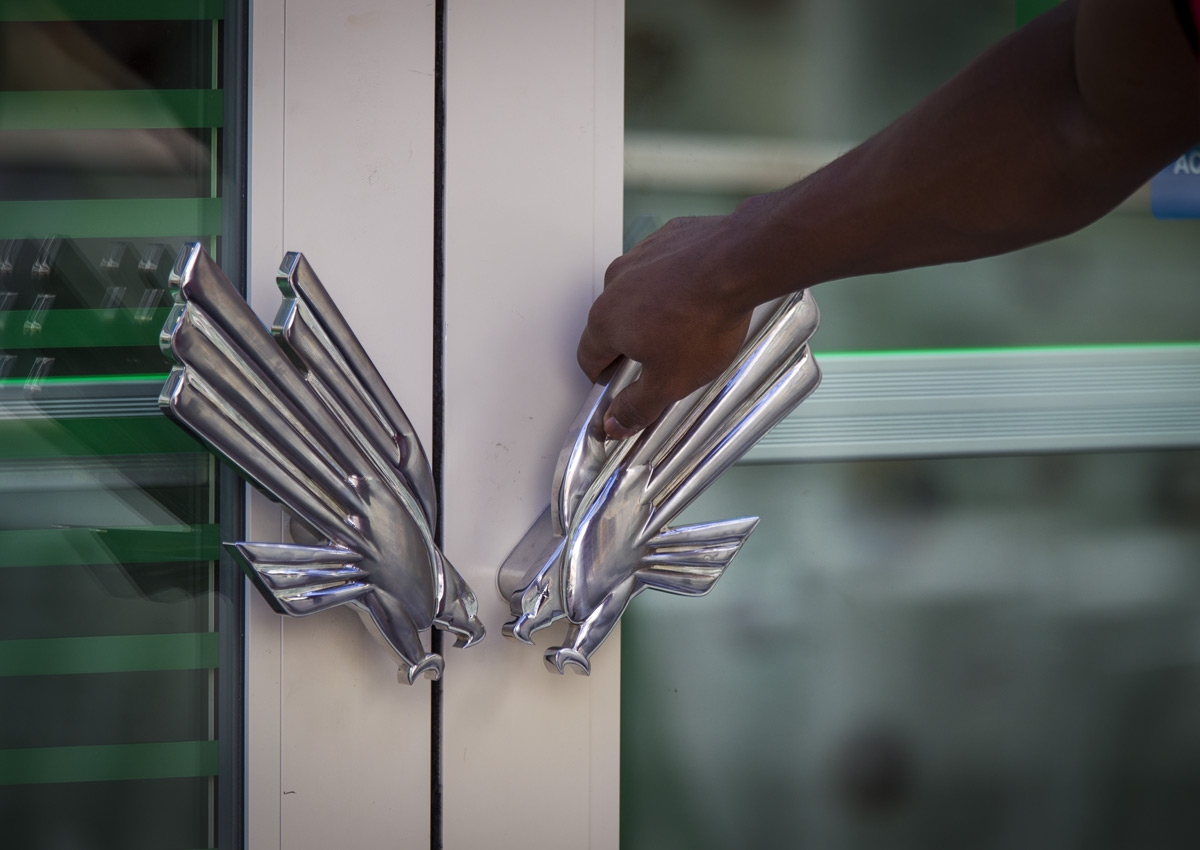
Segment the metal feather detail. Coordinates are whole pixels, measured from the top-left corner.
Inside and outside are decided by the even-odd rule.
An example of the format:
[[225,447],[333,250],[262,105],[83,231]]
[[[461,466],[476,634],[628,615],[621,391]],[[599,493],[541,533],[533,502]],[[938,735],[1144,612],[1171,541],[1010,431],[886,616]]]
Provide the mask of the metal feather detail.
[[789,296],[748,340],[732,365],[709,386],[668,408],[652,426],[627,440],[605,440],[602,419],[613,397],[638,377],[640,365],[621,360],[592,389],[566,439],[554,475],[550,504],[499,568],[498,587],[514,618],[503,627],[505,635],[529,644],[533,633],[564,617],[569,621],[565,645],[546,649],[545,660],[550,671],[590,673],[590,658],[609,634],[632,599],[647,588],[696,597],[709,592],[759,521],[753,517],[671,528],[670,523],[720,475],[816,388],[821,375],[806,343],[816,329],[820,317],[813,297],[806,292]]
[[158,400],[162,410],[237,468],[244,477],[288,509],[313,533],[313,545],[241,542],[226,545],[266,600],[282,615],[303,616],[348,603],[358,611],[367,627],[400,658],[400,680],[411,683],[421,675],[437,679],[444,669],[441,655],[426,652],[419,633],[434,626],[456,634],[456,646],[469,646],[484,638],[475,595],[437,547],[431,531],[436,521],[435,489],[427,458],[412,425],[314,272],[301,253],[286,254],[276,279],[284,298],[270,333],[198,243],[183,250],[169,280],[176,302],[161,335],[162,350],[176,363]]

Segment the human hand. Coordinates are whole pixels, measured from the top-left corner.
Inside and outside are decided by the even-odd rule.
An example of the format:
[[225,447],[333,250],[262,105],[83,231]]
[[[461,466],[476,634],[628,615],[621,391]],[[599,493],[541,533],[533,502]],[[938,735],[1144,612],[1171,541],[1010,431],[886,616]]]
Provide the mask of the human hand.
[[728,263],[730,235],[729,216],[676,218],[607,267],[604,291],[593,304],[577,350],[578,365],[595,382],[605,368],[622,355],[642,364],[641,376],[614,398],[604,418],[605,433],[614,438],[630,437],[653,422],[668,405],[715,379],[733,360],[744,342],[755,303],[745,296],[737,269]]

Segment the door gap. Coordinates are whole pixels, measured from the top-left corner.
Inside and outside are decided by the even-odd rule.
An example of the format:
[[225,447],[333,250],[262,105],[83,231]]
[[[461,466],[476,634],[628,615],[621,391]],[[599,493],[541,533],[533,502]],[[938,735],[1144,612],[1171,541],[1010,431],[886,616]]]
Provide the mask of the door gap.
[[[445,327],[444,304],[445,258],[445,181],[446,81],[445,72],[447,0],[437,0],[435,10],[434,131],[433,244],[433,398],[431,463],[435,486],[437,515],[434,531],[435,541],[439,548],[444,548],[444,496],[444,356]],[[440,678],[431,686],[430,850],[443,850],[443,686]],[[443,653],[443,637],[441,629],[431,629],[431,652]]]

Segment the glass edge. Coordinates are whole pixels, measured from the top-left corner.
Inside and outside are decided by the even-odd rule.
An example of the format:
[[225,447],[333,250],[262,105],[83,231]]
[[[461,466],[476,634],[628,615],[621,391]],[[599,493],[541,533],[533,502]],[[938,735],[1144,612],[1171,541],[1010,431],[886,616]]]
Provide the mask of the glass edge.
[[[218,561],[218,603],[219,665],[215,673],[218,699],[219,780],[214,800],[215,810],[213,845],[221,850],[241,850],[247,845],[245,784],[246,746],[245,582],[241,570],[222,545]],[[224,0],[224,20],[219,24],[223,35],[220,88],[224,91],[219,183],[222,211],[222,237],[220,261],[228,277],[245,297],[248,244],[247,220],[249,136],[249,103],[248,98],[250,3],[246,0]],[[217,465],[217,518],[223,539],[245,539],[246,486],[228,463]]]

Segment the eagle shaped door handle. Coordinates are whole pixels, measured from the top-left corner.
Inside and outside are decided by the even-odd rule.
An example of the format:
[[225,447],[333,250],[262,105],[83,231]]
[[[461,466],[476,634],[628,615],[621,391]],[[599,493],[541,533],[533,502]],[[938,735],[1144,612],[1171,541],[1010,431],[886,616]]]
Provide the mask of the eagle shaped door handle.
[[369,629],[394,651],[400,662],[399,679],[411,683],[421,675],[436,679],[443,673],[443,657],[426,651],[419,634],[433,626],[455,634],[457,646],[469,646],[484,638],[475,595],[435,544],[436,501],[432,472],[412,425],[307,261],[300,253],[287,253],[276,278],[284,298],[270,333],[198,242],[182,251],[169,280],[176,302],[160,338],[163,350],[175,363],[158,401],[162,410],[237,468],[242,475],[288,509],[313,533],[312,545],[241,542],[226,545],[267,601],[282,615],[303,616],[348,603],[356,609]]
[[616,624],[629,602],[646,588],[695,597],[708,593],[759,521],[749,517],[671,528],[670,522],[758,440],[816,388],[821,375],[806,343],[818,326],[819,312],[810,293],[787,296],[764,324],[750,336],[732,365],[710,385],[668,408],[656,422],[639,434],[624,440],[605,440],[602,419],[613,397],[638,376],[640,365],[622,359],[593,387],[562,448],[554,476],[550,504],[499,568],[498,586],[514,617],[504,627],[505,635],[530,644],[532,633],[564,617],[569,621],[565,645],[546,649],[545,660],[550,671],[590,673],[590,658]]

